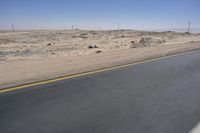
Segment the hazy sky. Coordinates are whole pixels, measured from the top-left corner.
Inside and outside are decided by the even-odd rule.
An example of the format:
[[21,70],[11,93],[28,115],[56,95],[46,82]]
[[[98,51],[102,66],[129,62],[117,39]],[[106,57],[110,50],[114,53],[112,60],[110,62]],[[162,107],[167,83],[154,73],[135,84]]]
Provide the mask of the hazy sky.
[[0,29],[10,29],[12,24],[14,24],[16,29],[33,29],[35,28],[39,29],[50,28],[70,28],[72,24],[79,28],[95,28],[102,27],[102,29],[107,28],[117,28],[117,24],[120,23],[121,28],[144,29],[159,29],[182,28],[187,28],[187,22],[191,19],[193,28],[200,28],[200,0],[0,0]]

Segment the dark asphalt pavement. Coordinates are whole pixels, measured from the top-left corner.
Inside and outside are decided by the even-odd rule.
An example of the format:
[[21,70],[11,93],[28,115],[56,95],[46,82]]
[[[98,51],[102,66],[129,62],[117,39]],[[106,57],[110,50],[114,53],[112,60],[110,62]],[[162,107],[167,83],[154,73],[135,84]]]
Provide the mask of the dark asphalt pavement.
[[60,81],[53,83],[31,87],[19,90],[0,94],[0,133],[187,133],[200,122],[200,51],[186,54],[155,61],[139,64],[129,67],[122,68],[99,73],[71,79]]

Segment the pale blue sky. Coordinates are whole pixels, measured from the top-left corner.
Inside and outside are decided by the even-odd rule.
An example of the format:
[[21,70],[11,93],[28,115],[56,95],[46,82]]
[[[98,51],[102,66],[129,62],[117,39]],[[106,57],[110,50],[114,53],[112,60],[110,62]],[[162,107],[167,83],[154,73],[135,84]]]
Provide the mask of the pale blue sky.
[[0,29],[10,29],[12,23],[14,24],[16,29],[48,29],[69,28],[73,25],[78,28],[83,28],[92,29],[100,27],[109,29],[116,28],[119,22],[122,28],[141,29],[160,29],[183,28],[187,28],[187,23],[190,19],[192,22],[192,28],[200,29],[200,0],[0,0]]

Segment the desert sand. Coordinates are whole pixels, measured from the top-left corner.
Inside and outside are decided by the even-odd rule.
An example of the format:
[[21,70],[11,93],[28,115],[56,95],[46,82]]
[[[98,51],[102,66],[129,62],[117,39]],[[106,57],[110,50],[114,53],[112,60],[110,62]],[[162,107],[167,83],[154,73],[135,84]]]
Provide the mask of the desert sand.
[[81,31],[77,30],[73,31],[69,31],[65,30],[61,31],[52,30],[52,31],[49,30],[45,31],[18,31],[12,32],[0,31],[0,61],[12,60],[27,59],[38,59],[50,57],[72,56],[83,55],[88,55],[122,49],[128,49],[132,48],[147,47],[165,45],[185,43],[191,42],[200,41],[200,34],[193,34],[170,32],[172,31],[164,32],[150,32],[129,30],[111,31]]
[[41,31],[16,31],[12,32],[8,31],[0,31],[0,89],[7,87],[54,78],[61,76],[79,73],[125,64],[164,56],[179,53],[200,49],[200,34],[184,33],[180,33],[168,31],[164,32],[150,32],[129,30],[111,31],[88,31],[76,30],[72,31],[66,30],[61,31],[61,30],[46,30]]

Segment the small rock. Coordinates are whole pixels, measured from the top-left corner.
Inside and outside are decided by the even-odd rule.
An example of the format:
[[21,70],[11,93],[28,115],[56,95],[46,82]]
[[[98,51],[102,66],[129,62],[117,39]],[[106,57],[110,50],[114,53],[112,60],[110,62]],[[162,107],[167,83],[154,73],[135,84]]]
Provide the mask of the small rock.
[[98,48],[95,44],[94,47],[94,48]]
[[88,46],[89,49],[93,49],[93,46]]
[[136,43],[134,42],[136,41],[131,41],[132,44]]
[[153,39],[151,38],[142,38],[139,43],[142,44],[148,43],[152,43],[153,41]]
[[89,45],[88,47],[89,49],[98,48],[96,45]]
[[51,46],[53,44],[49,43],[48,42],[47,46]]
[[99,50],[94,53],[99,53],[103,52]]

